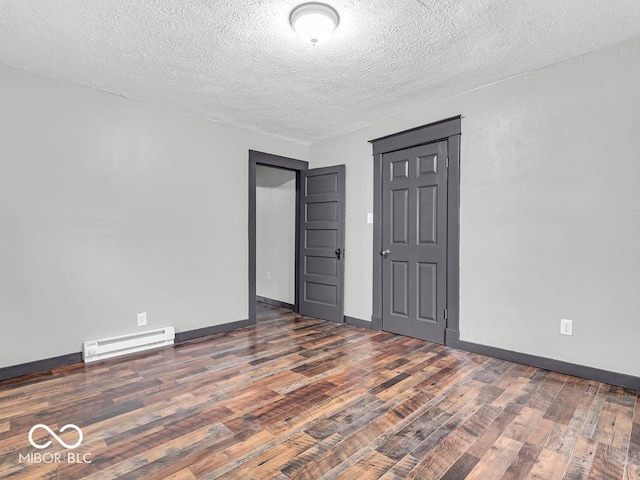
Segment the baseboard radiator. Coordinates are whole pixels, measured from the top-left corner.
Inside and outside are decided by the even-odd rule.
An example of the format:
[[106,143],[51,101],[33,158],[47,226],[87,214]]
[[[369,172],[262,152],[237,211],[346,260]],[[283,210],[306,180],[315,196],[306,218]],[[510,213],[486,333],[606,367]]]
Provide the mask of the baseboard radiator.
[[174,327],[167,327],[138,333],[124,335],[97,340],[87,341],[83,343],[83,358],[85,363],[106,359],[118,356],[147,350],[174,344],[175,336],[175,331]]

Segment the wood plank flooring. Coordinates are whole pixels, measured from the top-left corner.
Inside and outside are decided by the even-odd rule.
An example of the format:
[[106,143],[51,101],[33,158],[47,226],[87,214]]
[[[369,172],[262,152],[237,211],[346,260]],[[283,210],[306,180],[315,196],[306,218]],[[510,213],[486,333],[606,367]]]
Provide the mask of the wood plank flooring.
[[[406,337],[301,317],[277,307],[261,305],[258,326],[187,342],[179,346],[94,364],[74,366],[43,374],[0,382],[0,478],[123,479],[337,479],[588,479],[640,479],[640,411],[637,407],[638,392],[455,350]],[[39,451],[29,444],[28,432],[36,424],[46,424],[57,434],[64,425],[76,424],[83,430],[84,442],[75,450],[66,450],[42,428],[33,433],[37,444],[52,440],[52,445]],[[68,444],[76,442],[78,434],[70,430],[58,435]],[[34,463],[33,452],[41,453],[41,463]]]

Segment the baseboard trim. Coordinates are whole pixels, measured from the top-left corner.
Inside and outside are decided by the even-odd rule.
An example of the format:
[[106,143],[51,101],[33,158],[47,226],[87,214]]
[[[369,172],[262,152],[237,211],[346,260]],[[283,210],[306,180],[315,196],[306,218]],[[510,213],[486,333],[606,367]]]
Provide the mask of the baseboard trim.
[[370,329],[372,329],[372,322],[353,317],[347,316],[345,314],[344,319],[344,323],[351,325],[365,328]]
[[460,331],[447,328],[445,330],[445,345],[452,348],[463,349],[459,347],[460,341]]
[[[448,331],[446,334],[447,346],[461,350],[488,356],[517,363],[600,382],[640,391],[640,377],[600,369],[571,363],[559,360],[507,350],[495,347],[459,340],[459,332],[453,330],[450,339]],[[454,332],[458,333],[457,337]]]
[[[70,365],[83,363],[82,353],[78,352],[12,366],[0,368],[0,381],[6,380],[12,378],[39,373],[44,374],[58,368],[64,367]],[[181,332],[176,332],[175,343],[179,343],[205,336],[219,333],[223,333],[242,328],[255,325],[255,323],[248,320],[242,320],[234,322]]]
[[255,325],[255,323],[250,320],[246,319],[218,325],[217,325],[181,332],[176,332],[175,343],[179,343],[210,335],[229,332],[235,330]]
[[382,331],[382,318],[374,315],[372,315],[372,321],[371,323],[372,327],[371,327],[373,330]]
[[268,298],[269,297],[256,296],[256,301],[258,302],[267,304],[288,309],[293,310],[295,310],[295,305],[284,302],[281,301]]
[[[529,354],[522,353],[465,341],[459,339],[459,331],[447,329],[445,333],[446,345],[453,348],[548,370],[640,391],[640,377],[600,369]],[[55,369],[82,362],[82,354],[78,352],[12,366],[0,368],[0,381],[21,376],[37,373],[45,373]],[[241,320],[233,322],[181,332],[177,332],[175,342],[179,343],[205,336],[227,332],[255,325],[251,320]],[[353,317],[345,316],[344,323],[371,329],[375,329],[373,323]]]
[[0,368],[0,381],[8,379],[36,373],[46,373],[55,369],[82,362],[82,355],[81,351],[76,353],[73,353],[31,362]]

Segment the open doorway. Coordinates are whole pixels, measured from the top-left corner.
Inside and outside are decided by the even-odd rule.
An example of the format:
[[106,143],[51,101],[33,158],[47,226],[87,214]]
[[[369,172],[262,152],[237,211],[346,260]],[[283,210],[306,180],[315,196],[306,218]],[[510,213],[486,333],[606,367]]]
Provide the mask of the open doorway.
[[[255,324],[258,297],[288,304],[289,301],[272,298],[268,295],[290,299],[291,288],[277,285],[274,276],[275,267],[268,267],[274,264],[264,259],[270,247],[275,249],[274,242],[279,235],[269,233],[269,239],[260,238],[260,248],[258,244],[258,230],[260,221],[261,237],[263,236],[262,230],[269,227],[267,222],[272,212],[269,207],[260,206],[261,219],[258,221],[258,195],[262,197],[274,194],[280,202],[286,202],[290,192],[289,178],[294,177],[293,187],[295,192],[293,208],[294,234],[293,242],[294,246],[293,252],[279,252],[277,257],[288,256],[285,265],[277,265],[278,276],[283,277],[289,271],[288,262],[293,261],[293,300],[289,306],[298,313],[299,299],[298,285],[299,273],[299,224],[300,172],[308,169],[308,162],[251,150],[249,150],[249,250],[248,254],[249,266],[248,310],[250,323]],[[258,276],[258,247],[261,251],[260,280]],[[279,183],[282,188],[266,186]],[[281,250],[291,249],[289,244]],[[260,195],[258,182],[262,183]],[[270,272],[270,280],[266,279]],[[260,293],[257,292],[260,284]]]
[[256,301],[295,310],[295,296],[296,284],[295,280],[296,234],[296,171],[264,165],[257,165],[256,170]]
[[[258,181],[264,184],[261,188],[272,188],[287,185],[279,194],[285,199],[291,177],[285,173],[264,173],[263,166],[295,173],[295,202],[294,299],[293,310],[302,315],[340,323],[344,322],[345,165],[339,165],[310,169],[307,162],[249,150],[249,254],[248,309],[250,322],[255,325],[258,290],[276,292],[282,297],[290,294],[283,285],[269,285],[273,283],[274,263],[264,257],[270,255],[269,248],[284,250],[288,247],[276,243],[279,234],[269,231],[266,235],[275,239],[261,238],[258,246],[258,195],[262,195],[261,202],[274,191],[258,191]],[[273,229],[266,218],[267,223],[261,223],[260,228]],[[277,267],[284,272],[290,259]],[[260,204],[261,213],[270,208]],[[258,257],[258,247],[262,249],[260,261]],[[258,261],[262,263],[258,279]],[[281,215],[278,211],[266,215]],[[276,299],[269,299],[276,302],[288,302]]]

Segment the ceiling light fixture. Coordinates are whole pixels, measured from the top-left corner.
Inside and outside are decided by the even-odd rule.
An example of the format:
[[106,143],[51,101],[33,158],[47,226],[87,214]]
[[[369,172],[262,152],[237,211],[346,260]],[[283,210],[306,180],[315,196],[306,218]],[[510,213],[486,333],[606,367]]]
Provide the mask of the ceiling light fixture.
[[317,2],[310,2],[299,5],[293,9],[290,16],[290,23],[294,30],[305,40],[311,42],[314,46],[318,43],[327,40],[331,35],[339,23],[339,14],[334,8],[326,4]]

